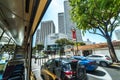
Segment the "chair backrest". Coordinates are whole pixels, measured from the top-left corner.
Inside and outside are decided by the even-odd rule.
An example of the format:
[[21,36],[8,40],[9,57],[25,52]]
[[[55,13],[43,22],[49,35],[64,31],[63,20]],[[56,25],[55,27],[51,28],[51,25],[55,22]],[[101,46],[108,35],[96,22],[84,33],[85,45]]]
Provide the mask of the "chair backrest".
[[3,74],[3,79],[6,79],[8,76],[9,78],[9,76],[15,67],[15,65],[11,65],[7,66]]

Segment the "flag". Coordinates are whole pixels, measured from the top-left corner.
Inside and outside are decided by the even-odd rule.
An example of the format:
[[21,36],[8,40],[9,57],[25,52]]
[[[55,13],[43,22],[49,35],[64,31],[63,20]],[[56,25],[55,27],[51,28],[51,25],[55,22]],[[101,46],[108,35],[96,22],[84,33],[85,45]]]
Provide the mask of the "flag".
[[76,30],[74,28],[72,31],[72,39],[75,40],[76,40]]

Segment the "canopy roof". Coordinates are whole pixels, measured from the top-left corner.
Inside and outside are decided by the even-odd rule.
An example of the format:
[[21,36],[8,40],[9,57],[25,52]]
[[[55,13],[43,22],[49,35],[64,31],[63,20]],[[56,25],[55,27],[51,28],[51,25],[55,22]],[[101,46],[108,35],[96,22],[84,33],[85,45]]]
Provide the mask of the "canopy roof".
[[[108,47],[107,43],[101,43],[97,44],[93,44],[81,46],[78,46],[78,50],[89,50],[101,48],[105,48]],[[120,46],[120,41],[113,41],[112,44],[113,42],[113,46],[116,46],[114,47],[119,46]],[[64,50],[66,51],[64,52],[71,51],[71,49],[66,49],[68,50]],[[74,47],[74,50],[77,50],[77,47]]]

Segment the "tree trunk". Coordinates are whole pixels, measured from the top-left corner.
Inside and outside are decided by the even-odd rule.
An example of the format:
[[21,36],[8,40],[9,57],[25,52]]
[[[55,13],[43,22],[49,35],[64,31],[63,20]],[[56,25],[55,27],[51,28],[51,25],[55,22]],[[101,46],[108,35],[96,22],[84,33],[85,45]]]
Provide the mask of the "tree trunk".
[[109,36],[105,39],[107,39],[108,49],[109,47],[109,52],[113,62],[118,62],[118,59],[116,55],[114,47],[111,41],[111,38]]

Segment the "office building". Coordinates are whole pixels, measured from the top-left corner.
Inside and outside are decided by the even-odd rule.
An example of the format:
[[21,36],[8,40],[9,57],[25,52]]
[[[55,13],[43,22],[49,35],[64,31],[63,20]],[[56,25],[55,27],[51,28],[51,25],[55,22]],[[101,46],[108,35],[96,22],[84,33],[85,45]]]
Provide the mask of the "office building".
[[36,40],[35,45],[40,44],[40,29],[38,29],[36,33]]
[[76,28],[76,24],[72,22],[71,18],[70,17],[70,9],[71,9],[69,5],[69,2],[68,1],[64,1],[64,23],[65,29],[65,33],[68,37],[69,40],[72,40],[72,29],[71,31],[72,28],[76,29],[76,37],[78,42],[82,42],[83,40],[82,39],[81,30],[80,30]]
[[55,45],[56,45],[55,41],[56,43],[56,40],[60,39],[65,38],[67,39],[67,35],[60,33],[52,33],[54,34],[49,34],[45,39],[45,44],[44,45],[46,49],[48,45],[52,45],[50,46]]
[[65,34],[65,30],[64,23],[64,13],[58,13],[58,32],[61,33]]
[[44,44],[45,38],[50,34],[55,33],[55,26],[53,21],[44,21],[40,23],[42,24],[41,25],[40,30],[37,31],[36,38],[36,42],[40,42],[36,44]]

